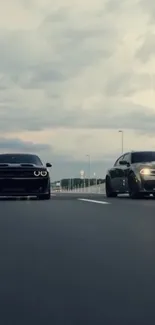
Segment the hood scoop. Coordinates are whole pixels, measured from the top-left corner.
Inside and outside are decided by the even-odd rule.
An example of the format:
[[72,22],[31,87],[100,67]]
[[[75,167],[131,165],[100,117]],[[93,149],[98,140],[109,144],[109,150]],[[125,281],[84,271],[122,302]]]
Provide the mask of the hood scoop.
[[22,163],[0,163],[0,168],[3,167],[16,167],[14,168],[20,167],[18,168],[23,167],[35,167],[35,164],[25,163],[20,164]]
[[27,163],[23,163],[19,165],[22,167],[35,167],[35,164]]

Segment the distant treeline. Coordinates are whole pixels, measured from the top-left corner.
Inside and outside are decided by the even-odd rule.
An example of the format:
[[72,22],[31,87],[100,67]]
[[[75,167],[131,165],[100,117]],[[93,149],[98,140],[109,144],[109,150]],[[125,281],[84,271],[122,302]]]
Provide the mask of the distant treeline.
[[105,180],[100,178],[101,179],[95,179],[93,178],[89,180],[89,179],[88,178],[84,179],[78,178],[67,178],[60,180],[53,183],[52,182],[52,186],[56,186],[56,184],[60,183],[61,188],[66,189],[71,189],[78,188],[87,187],[89,186],[89,182],[90,180],[90,186],[97,185],[101,184],[105,182]]

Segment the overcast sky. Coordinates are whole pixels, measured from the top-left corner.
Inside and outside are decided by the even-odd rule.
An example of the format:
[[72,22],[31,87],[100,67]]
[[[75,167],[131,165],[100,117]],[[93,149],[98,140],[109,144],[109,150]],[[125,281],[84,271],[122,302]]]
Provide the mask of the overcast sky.
[[80,169],[88,170],[88,159],[85,154],[90,154],[92,163],[92,175],[95,171],[99,176],[104,176],[107,166],[113,164],[115,160],[121,151],[121,135],[117,130],[124,129],[124,150],[148,149],[155,150],[155,6],[155,0],[59,0],[55,1],[47,0],[6,0],[0,2],[0,151],[22,151],[38,153],[44,161],[52,161],[54,179],[65,176],[78,176]]

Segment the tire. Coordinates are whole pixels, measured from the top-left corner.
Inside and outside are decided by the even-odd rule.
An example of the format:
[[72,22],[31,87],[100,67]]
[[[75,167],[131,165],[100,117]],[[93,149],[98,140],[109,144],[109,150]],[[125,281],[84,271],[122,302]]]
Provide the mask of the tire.
[[109,176],[108,178],[107,176],[105,185],[106,191],[106,197],[111,198],[117,197],[117,193],[113,191],[110,180]]
[[135,175],[133,174],[134,173],[130,174],[128,179],[129,191],[129,195],[131,199],[138,199],[142,197],[141,193],[139,192],[139,188],[138,184],[135,179]]

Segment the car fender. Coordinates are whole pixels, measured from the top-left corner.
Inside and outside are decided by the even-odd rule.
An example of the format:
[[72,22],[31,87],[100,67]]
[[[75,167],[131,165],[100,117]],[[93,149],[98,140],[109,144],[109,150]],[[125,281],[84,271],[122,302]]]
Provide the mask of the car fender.
[[106,174],[105,180],[106,182],[107,178],[110,178],[111,180],[111,170],[108,170]]

